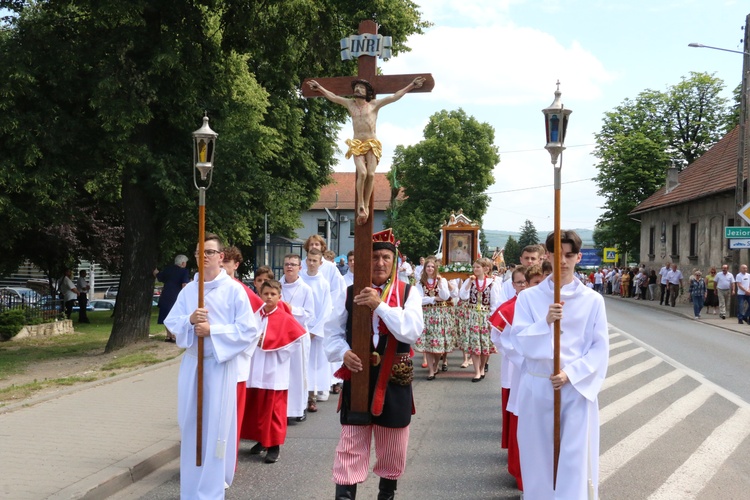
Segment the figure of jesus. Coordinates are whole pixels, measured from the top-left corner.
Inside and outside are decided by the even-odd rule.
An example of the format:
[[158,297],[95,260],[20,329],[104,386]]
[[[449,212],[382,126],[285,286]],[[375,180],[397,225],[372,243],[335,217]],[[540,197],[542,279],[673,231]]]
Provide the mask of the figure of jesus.
[[381,99],[374,99],[375,92],[368,81],[360,79],[352,81],[352,87],[354,95],[353,99],[341,97],[327,90],[314,80],[310,80],[308,84],[311,89],[320,92],[326,98],[331,101],[347,108],[352,119],[353,129],[353,139],[347,139],[346,144],[350,147],[345,155],[347,159],[353,156],[357,174],[356,186],[358,201],[356,222],[360,225],[367,223],[369,215],[369,203],[373,190],[374,173],[382,153],[382,146],[376,135],[376,122],[379,109],[384,106],[400,99],[405,94],[413,89],[422,87],[425,78],[417,77],[407,86],[391,95]]

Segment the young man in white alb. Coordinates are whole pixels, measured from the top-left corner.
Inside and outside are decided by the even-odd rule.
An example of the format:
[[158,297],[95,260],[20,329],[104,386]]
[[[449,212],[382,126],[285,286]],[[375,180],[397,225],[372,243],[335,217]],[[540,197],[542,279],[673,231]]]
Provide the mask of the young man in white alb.
[[[299,277],[301,260],[300,256],[296,254],[287,254],[284,258],[284,273],[280,281],[282,285],[282,300],[288,304],[295,319],[309,332],[309,325],[314,315],[314,301],[312,289]],[[306,419],[307,396],[307,365],[309,361],[310,343],[310,335],[305,335],[300,342],[294,344],[290,352],[291,362],[290,377],[288,389],[288,395],[287,416],[301,422]]]
[[[599,419],[598,394],[607,372],[609,349],[607,320],[603,296],[588,288],[573,276],[575,266],[581,259],[581,238],[573,231],[563,231],[561,235],[561,249],[554,248],[554,234],[547,238],[548,261],[555,263],[554,252],[561,251],[560,286],[560,302],[555,304],[553,274],[535,287],[521,291],[518,295],[511,332],[511,342],[517,353],[524,358],[524,369],[518,389],[518,427],[517,432],[525,500],[597,498],[598,483],[599,439]],[[553,449],[554,391],[561,391],[561,450],[558,466],[556,487],[553,489]],[[560,374],[553,374],[553,334],[555,320],[561,320]]]
[[311,249],[307,254],[306,261],[307,269],[300,274],[301,279],[312,289],[314,302],[314,310],[313,315],[308,324],[311,341],[307,374],[307,385],[308,393],[307,412],[317,412],[317,391],[328,392],[331,385],[331,366],[324,352],[323,343],[325,336],[325,325],[329,318],[332,310],[332,306],[329,288],[329,284],[325,278],[319,271],[323,258],[322,252],[317,249]]

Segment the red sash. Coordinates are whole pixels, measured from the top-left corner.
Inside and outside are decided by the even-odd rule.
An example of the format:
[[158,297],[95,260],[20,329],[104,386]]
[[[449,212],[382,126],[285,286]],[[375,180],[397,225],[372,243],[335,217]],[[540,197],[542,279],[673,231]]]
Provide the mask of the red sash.
[[[378,329],[380,335],[385,335],[386,341],[386,346],[376,384],[373,398],[371,406],[371,414],[376,417],[382,415],[386,388],[390,377],[398,343],[398,340],[391,335],[383,321],[379,318]],[[395,285],[392,289],[387,302],[390,307],[403,307],[405,286],[404,281],[396,280]]]

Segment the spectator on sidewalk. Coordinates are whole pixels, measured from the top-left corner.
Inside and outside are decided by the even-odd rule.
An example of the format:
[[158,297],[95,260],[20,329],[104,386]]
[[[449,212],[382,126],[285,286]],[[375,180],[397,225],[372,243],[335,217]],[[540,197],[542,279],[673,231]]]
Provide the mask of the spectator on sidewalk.
[[740,271],[735,278],[735,290],[737,297],[737,315],[738,323],[742,324],[744,321],[750,324],[750,310],[748,309],[750,306],[750,274],[747,273],[747,265],[743,264],[740,267]]
[[722,320],[726,318],[726,307],[731,299],[731,295],[735,294],[734,285],[734,276],[728,272],[728,265],[722,265],[722,271],[716,275],[714,279],[719,300],[719,314]]
[[649,273],[648,280],[648,293],[650,302],[655,300],[658,277],[655,270],[651,269]]
[[668,287],[667,274],[670,269],[670,263],[667,261],[664,266],[660,269],[659,273],[660,279],[660,289],[661,293],[660,298],[660,305],[664,304],[668,306],[669,296],[669,291]]
[[694,319],[700,319],[700,315],[706,296],[707,289],[706,288],[706,284],[703,278],[700,270],[696,270],[690,280],[689,292],[693,306],[694,314]]
[[[164,321],[174,305],[180,292],[191,280],[190,272],[187,268],[188,257],[181,254],[175,257],[174,264],[168,266],[162,270],[154,270],[154,275],[157,280],[163,284],[158,303],[159,312],[157,320],[157,324],[164,324]],[[166,333],[165,342],[176,342],[176,336],[166,328]]]
[[[715,279],[717,271],[713,265],[710,269],[708,274],[705,278],[707,290],[707,295],[705,303],[707,310],[707,314],[714,314],[718,314],[718,307],[719,303],[717,294],[716,289],[716,284]],[[713,308],[713,313],[712,313],[711,309]]]
[[667,278],[669,289],[669,294],[670,306],[675,307],[676,300],[681,291],[683,287],[683,275],[677,267],[677,263],[673,263],[670,270],[667,274]]

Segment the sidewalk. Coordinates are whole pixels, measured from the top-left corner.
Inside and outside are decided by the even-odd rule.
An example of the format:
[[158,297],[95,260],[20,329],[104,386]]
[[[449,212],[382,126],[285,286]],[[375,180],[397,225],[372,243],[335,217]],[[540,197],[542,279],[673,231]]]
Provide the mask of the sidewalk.
[[[623,298],[613,295],[604,295],[605,303],[612,301],[624,301],[628,304],[640,307],[648,307],[669,314],[681,316],[691,319],[694,318],[693,306],[690,302],[678,303],[673,307],[665,305],[659,305],[658,300],[651,301],[647,300],[637,300],[633,298]],[[738,323],[737,318],[733,316],[728,316],[723,321],[718,314],[706,314],[706,310],[704,306],[701,314],[701,318],[696,321],[750,336],[750,325]]]
[[[104,499],[125,488],[179,456],[179,433],[176,420],[177,408],[176,382],[180,361],[179,357],[164,363],[100,381],[76,386],[46,397],[0,408],[0,498],[20,499]],[[624,301],[634,307],[648,307],[670,314],[693,318],[692,304],[686,303],[674,307],[659,305],[658,301],[644,301],[605,295],[605,301]],[[750,336],[750,325],[739,324],[733,316],[721,321],[718,315],[703,315],[701,322]]]
[[0,498],[25,499],[64,499],[79,498],[96,499],[105,498],[135,482],[179,456],[179,432],[177,424],[177,377],[181,356],[164,363],[107,379],[66,389],[54,395],[0,408]]

